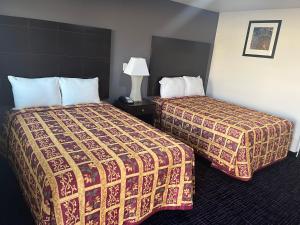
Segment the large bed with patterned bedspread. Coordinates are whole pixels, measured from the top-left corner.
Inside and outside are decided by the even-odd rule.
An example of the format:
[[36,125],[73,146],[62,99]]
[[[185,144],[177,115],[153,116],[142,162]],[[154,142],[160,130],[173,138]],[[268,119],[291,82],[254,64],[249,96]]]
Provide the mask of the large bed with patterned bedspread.
[[286,157],[291,143],[293,128],[293,124],[287,120],[274,116],[252,110],[204,96],[193,96],[189,97],[163,99],[155,96],[153,100],[156,104],[156,114],[155,125],[164,131],[169,133],[194,148],[196,152],[212,161],[212,165],[229,175],[241,180],[247,181],[252,178],[253,173],[257,170],[269,165]]
[[138,224],[153,213],[160,210],[187,210],[192,208],[194,155],[193,149],[168,135],[121,111],[109,104],[103,103],[65,107],[34,108],[12,112],[9,114],[6,132],[6,137],[8,141],[7,156],[18,178],[21,188],[34,216],[36,224],[52,225],[75,224]]

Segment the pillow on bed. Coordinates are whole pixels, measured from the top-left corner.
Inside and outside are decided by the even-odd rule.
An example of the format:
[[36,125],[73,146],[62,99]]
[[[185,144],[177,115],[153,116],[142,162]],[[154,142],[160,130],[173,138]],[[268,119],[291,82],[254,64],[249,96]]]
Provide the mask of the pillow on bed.
[[185,96],[191,96],[196,95],[201,96],[205,96],[205,94],[203,86],[203,82],[200,76],[196,77],[184,76],[183,77],[185,84]]
[[89,79],[69,78],[61,78],[63,77],[59,78],[59,82],[61,90],[62,98],[62,103],[64,106],[69,105],[79,104],[90,103],[100,103],[99,92],[99,85],[98,78]]
[[33,107],[52,106],[57,105],[61,105],[61,97],[59,85],[59,81],[57,77],[41,78],[25,78],[10,76],[8,76],[8,80],[9,80],[12,86],[13,96],[14,97],[15,109],[19,109]]
[[160,85],[160,94],[161,98],[168,98],[177,97],[181,97],[185,95],[185,83],[183,78],[181,77],[170,78],[164,77],[159,81]]

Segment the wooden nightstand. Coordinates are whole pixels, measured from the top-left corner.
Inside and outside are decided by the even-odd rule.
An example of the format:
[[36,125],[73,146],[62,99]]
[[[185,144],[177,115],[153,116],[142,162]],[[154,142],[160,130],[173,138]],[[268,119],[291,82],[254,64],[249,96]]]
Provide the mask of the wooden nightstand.
[[145,122],[150,124],[153,125],[154,115],[155,109],[155,105],[152,101],[147,99],[142,99],[144,100],[140,102],[136,102],[133,104],[128,104],[118,101],[120,100],[115,101],[114,106],[144,121]]

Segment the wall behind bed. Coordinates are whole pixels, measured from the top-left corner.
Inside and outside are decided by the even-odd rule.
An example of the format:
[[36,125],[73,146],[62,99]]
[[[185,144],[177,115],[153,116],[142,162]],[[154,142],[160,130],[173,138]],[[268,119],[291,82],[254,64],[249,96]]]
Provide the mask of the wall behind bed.
[[[147,58],[148,61],[150,57],[151,39],[152,35],[171,37],[182,39],[207,42],[213,43],[217,26],[218,14],[213,12],[206,11],[165,0],[86,0],[15,0],[0,0],[0,14],[5,15],[16,16],[48,20],[90,26],[112,29],[112,36],[110,90],[110,100],[114,100],[120,95],[129,95],[130,89],[130,78],[122,73],[122,63],[128,61],[131,56],[138,56]],[[147,79],[144,79],[143,86],[143,92],[145,96],[147,92]]]
[[[208,87],[208,94],[215,97],[277,115],[281,116],[295,122],[296,127],[294,140],[290,151],[298,151],[299,147],[300,129],[300,34],[299,26],[300,16],[300,9],[287,9],[285,10],[270,10],[223,13],[220,14],[219,22],[217,31]],[[281,30],[274,59],[246,57],[242,56],[245,39],[249,20],[271,20],[282,20]]]

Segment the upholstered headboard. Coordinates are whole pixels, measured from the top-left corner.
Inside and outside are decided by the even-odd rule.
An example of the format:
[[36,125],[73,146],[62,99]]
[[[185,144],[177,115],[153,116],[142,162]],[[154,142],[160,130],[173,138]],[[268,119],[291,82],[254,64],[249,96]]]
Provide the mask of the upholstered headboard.
[[99,28],[74,25],[70,24],[40,20],[5,16],[0,16],[0,106],[6,105],[13,106],[13,99],[10,85],[7,79],[8,75],[36,78],[53,76],[87,78],[99,76],[99,94],[101,99],[109,98],[110,55],[111,43],[111,30]]
[[151,55],[149,68],[150,72],[150,76],[148,82],[148,96],[156,96],[160,95],[159,88],[159,81],[163,77],[195,76],[201,76],[205,85],[207,78],[207,72],[211,45],[209,43],[190,41],[171,38],[159,37],[154,36],[152,39]]

